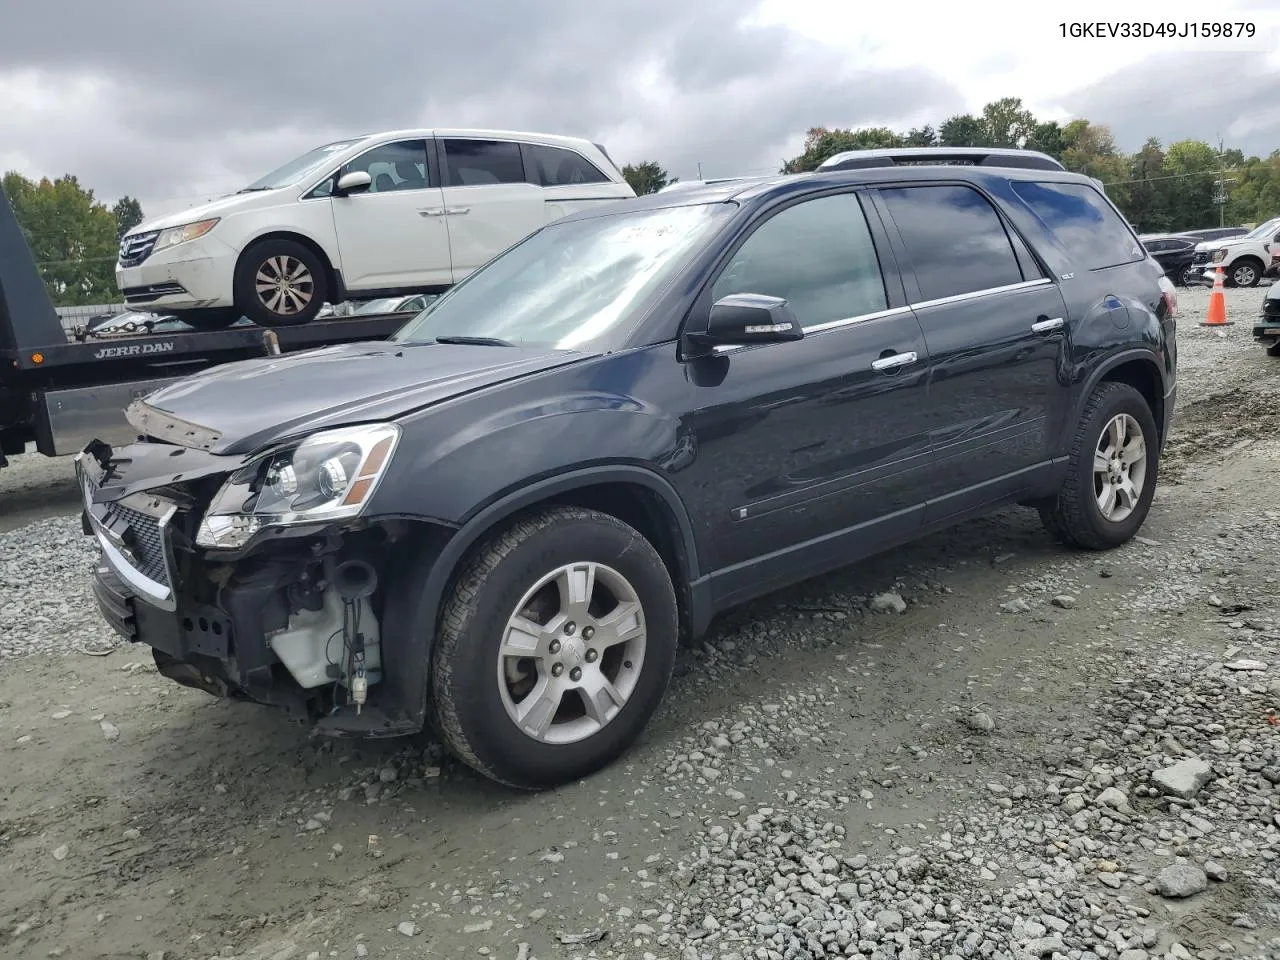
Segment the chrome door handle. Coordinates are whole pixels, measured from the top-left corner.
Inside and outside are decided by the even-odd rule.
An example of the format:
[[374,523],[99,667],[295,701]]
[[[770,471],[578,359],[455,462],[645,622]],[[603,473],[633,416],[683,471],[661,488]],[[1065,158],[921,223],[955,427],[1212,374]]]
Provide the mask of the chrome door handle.
[[1059,317],[1033,323],[1031,328],[1034,333],[1043,333],[1048,332],[1062,328],[1065,324],[1065,318]]
[[442,216],[446,213],[443,209],[437,208],[431,209],[419,209],[419,214],[424,217],[431,217]]
[[905,352],[878,359],[872,362],[871,366],[875,370],[880,371],[892,369],[915,363],[918,358],[916,352]]
[[464,215],[470,212],[470,208],[464,207],[459,208],[453,208],[446,211],[446,215]]

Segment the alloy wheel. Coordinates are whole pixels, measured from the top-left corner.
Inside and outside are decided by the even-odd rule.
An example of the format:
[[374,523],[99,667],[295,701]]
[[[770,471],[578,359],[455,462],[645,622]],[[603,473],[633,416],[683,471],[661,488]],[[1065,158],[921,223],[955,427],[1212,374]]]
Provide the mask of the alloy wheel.
[[605,564],[582,562],[564,565],[543,576],[528,590],[505,625],[497,665],[497,680],[502,701],[510,720],[528,737],[550,744],[574,744],[598,733],[619,714],[634,692],[643,668],[646,644],[645,615],[636,590],[626,578]]
[[267,310],[277,315],[288,316],[302,312],[311,301],[314,293],[314,279],[308,266],[297,258],[286,255],[275,255],[267,258],[260,266],[255,277],[255,286],[258,297]]
[[1102,518],[1119,524],[1129,517],[1137,506],[1144,490],[1147,471],[1147,450],[1142,430],[1136,419],[1128,414],[1122,413],[1112,417],[1103,430],[1094,454],[1093,468],[1095,496]]

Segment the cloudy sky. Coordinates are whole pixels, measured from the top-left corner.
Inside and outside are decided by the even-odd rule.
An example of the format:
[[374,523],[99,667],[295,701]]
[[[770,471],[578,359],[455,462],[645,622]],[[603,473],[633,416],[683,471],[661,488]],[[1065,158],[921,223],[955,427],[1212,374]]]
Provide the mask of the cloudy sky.
[[934,123],[1004,95],[1019,96],[1042,118],[1084,117],[1110,126],[1123,148],[1134,149],[1147,137],[1217,139],[1264,156],[1280,145],[1280,7],[1274,0],[1164,1],[1141,5],[1163,21],[1231,20],[1257,23],[1257,35],[1247,40],[1063,39],[1060,21],[1112,20],[1139,5],[1087,0],[1041,8],[927,0],[883,5],[831,0],[598,0],[378,0],[369,4],[324,0],[223,0],[202,4],[170,0],[41,0],[11,5],[0,25],[0,165],[33,176],[74,173],[108,202],[126,193],[139,197],[150,215],[178,209],[235,189],[313,145],[356,133],[413,126],[486,126],[584,135],[605,143],[619,164],[653,158],[682,178],[738,174],[774,172],[812,126],[911,125]]

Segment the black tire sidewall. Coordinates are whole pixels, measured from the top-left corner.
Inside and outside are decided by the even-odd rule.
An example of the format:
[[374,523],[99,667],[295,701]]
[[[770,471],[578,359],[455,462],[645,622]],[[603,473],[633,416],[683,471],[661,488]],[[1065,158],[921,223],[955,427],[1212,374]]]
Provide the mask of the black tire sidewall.
[[[297,326],[310,322],[316,315],[328,297],[327,275],[322,261],[311,249],[297,242],[283,239],[271,239],[254,244],[242,254],[236,269],[233,294],[237,309],[257,325],[265,327]],[[259,268],[266,259],[275,256],[290,256],[302,261],[313,274],[313,298],[305,309],[296,315],[282,316],[273,313],[258,299],[254,286],[254,279]]]
[[[1154,416],[1144,397],[1135,389],[1126,385],[1110,384],[1107,397],[1095,407],[1085,428],[1086,440],[1080,447],[1080,462],[1074,465],[1078,472],[1081,495],[1082,518],[1096,538],[1110,546],[1117,546],[1130,540],[1145,522],[1157,485],[1160,455],[1160,439]],[[1106,425],[1116,416],[1123,413],[1132,416],[1140,425],[1147,451],[1147,468],[1143,489],[1136,507],[1124,521],[1116,522],[1105,519],[1094,495],[1093,476],[1093,457]]]
[[[1238,265],[1233,265],[1228,272],[1228,276],[1233,286],[1244,288],[1249,288],[1257,286],[1260,281],[1262,272],[1262,268],[1252,261],[1247,261]],[[1253,277],[1252,282],[1246,284],[1242,284],[1235,280],[1235,271],[1240,267],[1247,266],[1253,270]]]
[[[636,740],[660,705],[672,672],[678,643],[675,595],[665,566],[653,548],[636,550],[635,534],[618,525],[575,520],[537,531],[503,559],[479,590],[471,617],[466,622],[453,652],[451,698],[466,739],[482,765],[500,780],[527,788],[554,786],[589,775],[610,763]],[[641,602],[646,622],[645,666],[625,707],[598,733],[575,744],[552,745],[537,741],[517,728],[506,712],[497,685],[498,648],[507,620],[526,591],[545,574],[564,564],[588,561],[601,563],[613,568],[630,582]]]

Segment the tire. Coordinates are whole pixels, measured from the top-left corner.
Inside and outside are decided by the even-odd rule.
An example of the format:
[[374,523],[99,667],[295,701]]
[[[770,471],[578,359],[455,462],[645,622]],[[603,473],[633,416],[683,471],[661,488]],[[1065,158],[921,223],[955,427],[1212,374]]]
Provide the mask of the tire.
[[241,315],[239,311],[234,309],[207,309],[174,312],[172,315],[182,322],[199,331],[213,331],[226,329],[239,320]]
[[[1066,480],[1057,496],[1040,507],[1041,519],[1048,531],[1068,545],[1088,550],[1106,550],[1125,544],[1138,532],[1147,517],[1157,482],[1160,448],[1158,429],[1152,412],[1145,398],[1130,385],[1114,382],[1103,382],[1097,386],[1086,403],[1072,443]],[[1141,481],[1135,501],[1130,503],[1128,512],[1114,511],[1111,518],[1104,514],[1098,495],[1099,476],[1095,474],[1095,453],[1108,450],[1114,438],[1108,435],[1110,424],[1122,417],[1127,418],[1128,434],[1140,433],[1145,453]],[[1132,481],[1137,463],[1132,463],[1126,469]]]
[[1264,267],[1260,262],[1252,258],[1242,258],[1231,265],[1227,272],[1227,279],[1233,287],[1256,287],[1261,280]]
[[[670,679],[678,646],[676,597],[666,566],[652,545],[637,531],[609,515],[575,507],[556,507],[525,514],[485,538],[466,559],[445,606],[431,665],[435,720],[446,744],[457,757],[483,775],[511,787],[534,790],[558,786],[589,775],[610,764],[633,744],[658,708]],[[557,581],[528,596],[541,580],[569,565],[579,572],[595,564],[595,604],[590,615],[561,607]],[[611,645],[593,659],[590,639],[608,630],[609,601],[627,594],[624,584],[640,607],[642,641],[637,645],[635,630],[617,632],[631,639]],[[624,701],[606,700],[614,712],[589,715],[581,693],[553,691],[606,675]],[[530,627],[553,625],[550,630],[514,636],[531,643],[537,633],[541,654],[524,658],[498,656],[509,635],[509,620],[523,609]],[[526,732],[514,717],[522,708],[528,711],[528,724],[541,733]],[[560,703],[559,713],[546,705]]]
[[[283,239],[269,239],[253,245],[242,254],[235,272],[233,294],[237,309],[255,323],[264,327],[296,326],[311,322],[329,296],[327,273],[321,258],[309,248],[295,241]],[[293,279],[290,288],[286,291],[274,288],[259,293],[259,286],[277,278],[283,272]]]

